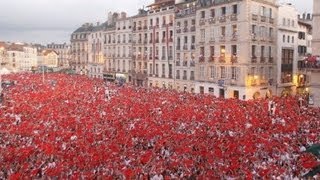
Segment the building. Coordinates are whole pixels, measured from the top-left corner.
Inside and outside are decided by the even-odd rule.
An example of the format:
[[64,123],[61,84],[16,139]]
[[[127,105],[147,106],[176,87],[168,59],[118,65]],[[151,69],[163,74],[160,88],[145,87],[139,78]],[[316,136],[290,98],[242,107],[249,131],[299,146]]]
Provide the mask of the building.
[[51,49],[58,53],[58,65],[59,67],[68,68],[69,66],[69,62],[71,58],[71,54],[70,56],[71,50],[71,46],[65,43],[63,44],[58,44],[52,43],[47,45],[47,49]]
[[38,59],[38,66],[45,66],[49,68],[53,68],[55,69],[59,67],[59,60],[58,62],[59,57],[58,53],[55,51],[50,49],[46,49],[41,52],[39,52]]
[[132,17],[132,21],[133,25],[132,30],[132,67],[131,71],[132,83],[137,86],[148,86],[148,61],[152,58],[152,54],[148,52],[149,44],[152,43],[150,36],[148,39],[149,34],[148,33],[148,11],[144,10],[145,9],[140,9],[138,14]]
[[112,81],[114,81],[116,76],[116,69],[117,71],[116,64],[116,21],[119,17],[119,14],[117,13],[111,13],[111,11],[108,15],[107,25],[106,26],[106,30],[104,31],[104,35],[106,38],[106,42],[104,45],[105,54],[106,60],[105,67],[105,71],[103,75],[105,79]]
[[294,85],[293,81],[296,75],[297,77],[298,51],[298,30],[299,26],[298,21],[298,12],[293,5],[288,3],[289,4],[283,4],[279,6],[278,17],[278,22],[277,55],[277,91],[276,95],[291,95],[295,94],[296,90],[295,83]]
[[174,88],[179,91],[188,92],[195,92],[195,78],[196,46],[196,9],[197,1],[193,0],[194,1],[183,0],[185,1],[176,1],[175,8],[176,8],[175,15],[175,64],[174,62],[175,81]]
[[103,73],[106,60],[104,48],[105,41],[106,43],[104,32],[106,27],[106,23],[102,24],[98,23],[94,27],[91,33],[88,37],[88,64],[88,76],[92,78],[103,78]]
[[71,53],[70,66],[76,73],[83,74],[87,74],[88,72],[89,55],[88,48],[88,39],[94,27],[93,24],[87,23],[86,23],[82,25],[82,26],[72,33],[71,38]]
[[217,1],[200,1],[196,15],[196,49],[196,93],[210,93],[218,97],[227,98],[239,98],[245,100],[268,96],[275,92],[276,66],[276,31],[277,25],[275,20],[277,16],[278,7],[275,0],[255,1],[225,0]]
[[131,45],[132,37],[132,18],[128,17],[126,13],[122,12],[117,20],[116,19],[115,26],[115,38],[116,42],[115,47],[115,55],[114,60],[116,60],[112,62],[114,67],[115,67],[116,73],[116,78],[121,79],[126,82],[131,82],[130,70],[132,69],[132,43]]
[[149,87],[173,88],[174,82],[173,74],[174,68],[174,42],[173,44],[174,36],[174,30],[175,0],[155,0],[154,3],[148,6],[148,28],[149,40],[148,49],[149,55],[148,69],[149,73],[148,80]]
[[18,43],[11,43],[7,48],[8,66],[14,70],[15,71],[21,72],[26,71],[30,71],[38,65],[37,62],[38,58],[37,57],[37,49],[34,47],[26,44]]

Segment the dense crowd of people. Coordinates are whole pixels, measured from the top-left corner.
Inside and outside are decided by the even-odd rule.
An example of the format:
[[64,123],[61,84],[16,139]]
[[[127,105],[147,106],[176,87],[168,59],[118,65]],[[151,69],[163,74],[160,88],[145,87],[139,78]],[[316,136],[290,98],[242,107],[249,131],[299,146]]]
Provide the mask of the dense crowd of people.
[[270,112],[270,100],[241,101],[236,99],[222,99],[207,95],[181,93],[171,90],[135,87],[129,85],[119,86],[96,79],[90,79],[84,76],[57,74],[47,74],[43,83],[41,75],[27,74],[6,75],[4,79],[16,82],[11,86],[5,89],[0,114],[0,179],[41,178],[76,178],[151,179],[155,180],[184,178],[193,179],[197,178],[204,179],[288,179],[299,178],[319,163],[315,157],[304,152],[310,145],[319,143],[320,133],[320,108],[303,108],[295,97],[279,98],[273,97],[272,102],[276,107]]

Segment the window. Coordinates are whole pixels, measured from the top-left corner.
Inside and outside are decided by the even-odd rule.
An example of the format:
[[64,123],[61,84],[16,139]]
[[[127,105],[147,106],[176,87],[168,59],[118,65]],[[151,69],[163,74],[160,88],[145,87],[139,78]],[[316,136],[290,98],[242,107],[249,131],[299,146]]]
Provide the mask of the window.
[[213,57],[215,53],[215,49],[214,46],[210,46],[210,56]]
[[284,17],[283,20],[282,25],[285,26],[286,24],[286,19]]
[[223,26],[221,28],[221,36],[223,36],[223,38],[226,34],[226,28],[227,27]]
[[231,79],[236,80],[238,79],[237,68],[235,67],[231,67]]
[[237,4],[232,6],[232,10],[233,14],[238,14],[238,5]]
[[283,34],[283,42],[285,42],[286,38],[285,34],[284,36]]
[[226,7],[221,7],[221,15],[224,16],[226,15]]
[[215,16],[215,9],[211,9],[211,17],[214,18]]
[[287,43],[290,43],[290,36],[287,36]]
[[177,70],[176,73],[176,79],[180,79],[180,70]]
[[190,80],[194,80],[195,79],[194,72],[195,71],[190,71]]
[[291,42],[294,43],[294,36],[292,36],[292,38]]
[[221,77],[222,79],[226,78],[226,67],[222,66],[220,68]]
[[204,42],[205,40],[205,29],[201,29],[200,31],[201,37],[201,41]]
[[237,27],[237,25],[232,25],[232,35],[236,35],[238,30]]
[[256,45],[252,45],[251,51],[252,55],[252,57],[256,57]]
[[231,55],[232,55],[236,56],[237,54],[237,45],[232,45],[231,48]]
[[269,8],[269,18],[272,18],[273,15],[272,8]]
[[205,11],[201,11],[201,18],[204,19],[205,17]]
[[200,78],[203,79],[205,75],[204,74],[204,66],[200,66]]
[[221,57],[225,57],[226,49],[225,51],[225,46],[220,46],[220,55]]
[[210,72],[210,78],[213,79],[215,78],[215,73],[216,75],[215,68],[214,66],[210,66],[209,68]]
[[265,46],[261,46],[261,57],[264,57],[265,55]]

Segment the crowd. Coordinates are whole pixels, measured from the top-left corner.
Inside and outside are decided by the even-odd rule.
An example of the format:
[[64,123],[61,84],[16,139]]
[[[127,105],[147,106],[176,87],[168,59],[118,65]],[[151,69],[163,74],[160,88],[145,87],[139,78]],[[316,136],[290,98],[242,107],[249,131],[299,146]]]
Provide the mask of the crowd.
[[135,87],[128,85],[118,86],[114,84],[108,84],[98,79],[92,79],[82,76],[58,74],[47,74],[43,83],[41,75],[25,74],[6,75],[4,79],[16,82],[4,90],[4,99],[0,111],[0,179],[43,178],[76,178],[91,179],[95,178],[130,179],[181,179],[290,179],[299,178],[320,162],[304,151],[311,145],[319,142],[320,134],[320,108],[300,108],[298,99],[293,97],[281,98],[274,97],[272,101],[276,106],[270,114],[270,100],[241,101],[234,99],[225,100],[208,95],[181,93],[170,90]]

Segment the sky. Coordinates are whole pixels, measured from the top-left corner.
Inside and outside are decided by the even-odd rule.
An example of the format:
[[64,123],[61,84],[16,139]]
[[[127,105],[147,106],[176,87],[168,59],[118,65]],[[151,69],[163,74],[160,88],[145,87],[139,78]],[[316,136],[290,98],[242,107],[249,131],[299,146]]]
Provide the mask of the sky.
[[[154,0],[0,0],[0,41],[22,42],[47,44],[52,42],[59,43],[69,42],[69,39],[72,32],[86,22],[94,23],[99,22],[105,22],[107,18],[107,13],[111,11],[116,12],[124,11],[131,15],[135,15],[139,8],[151,4]],[[279,0],[282,1],[289,2],[295,4],[299,12],[311,12],[312,8],[312,0]]]

